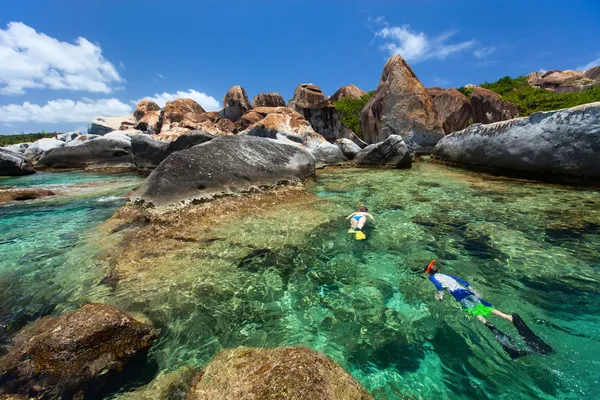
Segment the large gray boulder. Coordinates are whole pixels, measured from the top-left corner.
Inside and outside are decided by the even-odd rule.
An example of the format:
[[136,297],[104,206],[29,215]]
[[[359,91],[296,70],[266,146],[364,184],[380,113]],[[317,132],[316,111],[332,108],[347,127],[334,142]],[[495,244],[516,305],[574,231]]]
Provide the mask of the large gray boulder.
[[25,150],[24,154],[28,157],[33,159],[37,159],[43,155],[47,152],[55,148],[63,147],[65,144],[65,142],[51,138],[43,138],[34,142]]
[[23,155],[22,153],[1,148],[0,149],[0,176],[15,176],[26,175],[36,173],[32,165],[28,158]]
[[317,169],[329,165],[334,165],[344,163],[348,161],[348,159],[343,153],[341,149],[337,146],[326,141],[325,141],[310,149],[306,149],[315,157]]
[[219,196],[246,192],[263,187],[269,187],[284,183],[297,182],[315,174],[315,160],[306,150],[267,139],[242,135],[220,137],[185,150],[173,153],[158,166],[150,175],[139,190],[132,196],[133,201],[148,203],[158,206],[171,205],[194,201],[206,201]]
[[27,149],[30,145],[32,143],[17,143],[19,144],[14,144],[1,147],[0,148],[9,151],[24,154]]
[[155,168],[172,153],[176,151],[180,151],[208,141],[213,139],[215,136],[209,133],[201,131],[190,131],[171,142],[167,142],[154,139],[150,135],[142,134],[136,135],[131,138],[132,153],[136,167],[142,170],[151,170]]
[[88,141],[80,145],[53,149],[40,158],[36,165],[36,169],[76,169],[80,168],[95,169],[128,169],[135,168],[131,151],[131,143],[125,140],[118,138],[99,138],[94,140]]
[[412,156],[410,150],[404,141],[402,136],[398,135],[391,135],[382,142],[370,145],[360,151],[354,158],[354,164],[361,166],[376,166],[402,168],[410,168],[412,163]]
[[473,165],[548,174],[556,173],[561,174],[592,177],[600,177],[600,102],[562,110],[536,113],[528,117],[486,125],[476,124],[464,130],[447,136],[437,144],[434,155],[439,159],[458,164]]
[[360,147],[352,141],[348,139],[343,138],[336,140],[335,145],[339,147],[345,157],[351,160],[361,151]]
[[400,55],[390,57],[385,66],[377,90],[365,106],[361,112],[361,132],[364,140],[371,144],[383,141],[391,135],[401,135],[408,146],[413,152],[429,153],[444,135],[443,129],[431,98],[422,84],[407,63]]
[[88,125],[88,134],[103,135],[112,131],[119,130],[121,126],[129,126],[133,127],[134,123],[133,116],[129,115],[128,116],[114,117],[98,117],[90,122]]

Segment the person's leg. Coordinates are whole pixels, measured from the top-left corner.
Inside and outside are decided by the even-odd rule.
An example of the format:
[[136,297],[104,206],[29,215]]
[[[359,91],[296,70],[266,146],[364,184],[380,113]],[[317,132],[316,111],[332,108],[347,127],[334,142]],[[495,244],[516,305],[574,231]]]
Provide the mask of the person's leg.
[[351,228],[354,229],[357,227],[357,220],[354,218],[352,218],[351,221]]
[[494,310],[491,310],[491,313],[507,320],[511,322],[513,322],[513,317],[510,315],[508,315],[496,309],[492,309]]
[[481,323],[485,324],[487,323],[486,319],[482,316],[477,316],[477,318]]
[[357,228],[361,230],[362,230],[366,222],[366,217],[361,218],[358,222],[357,227]]

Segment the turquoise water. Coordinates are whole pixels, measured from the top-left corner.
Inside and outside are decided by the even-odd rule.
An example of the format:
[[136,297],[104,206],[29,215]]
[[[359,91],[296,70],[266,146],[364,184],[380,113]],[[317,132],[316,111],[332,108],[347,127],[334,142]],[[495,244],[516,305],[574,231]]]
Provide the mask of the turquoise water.
[[[108,236],[94,227],[113,213],[123,201],[118,197],[139,182],[135,177],[122,177],[82,196],[43,200],[1,208],[0,250],[9,256],[0,261],[0,288],[4,293],[1,312],[5,325],[72,308],[89,301],[102,301],[145,314],[161,331],[161,337],[150,354],[162,370],[175,370],[185,365],[203,365],[221,348],[243,345],[260,346],[306,345],[326,353],[348,370],[378,399],[422,398],[461,399],[572,399],[600,397],[598,377],[600,355],[600,199],[598,190],[507,180],[420,162],[410,170],[325,170],[308,189],[318,197],[309,203],[248,214],[200,232],[184,231],[198,240],[175,241],[162,234],[147,248],[126,250],[120,262],[104,265],[97,243],[110,240],[127,249],[129,238],[139,235],[135,230]],[[556,354],[510,360],[483,325],[465,315],[449,295],[442,303],[434,299],[435,288],[419,271],[433,258],[440,260],[444,271],[470,281],[494,306],[507,313],[518,312],[534,331],[555,348]],[[366,229],[366,241],[356,241],[347,232],[346,216],[355,210],[358,200],[367,204],[378,223]],[[507,321],[489,319],[518,342],[516,331]],[[107,267],[121,278],[117,283],[106,284]],[[67,172],[47,179],[79,179]]]

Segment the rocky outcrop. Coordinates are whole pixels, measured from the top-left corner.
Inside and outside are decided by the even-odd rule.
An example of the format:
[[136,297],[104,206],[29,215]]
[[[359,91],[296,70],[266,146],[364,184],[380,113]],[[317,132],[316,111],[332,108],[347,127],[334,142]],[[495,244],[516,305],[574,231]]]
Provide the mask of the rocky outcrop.
[[32,164],[26,156],[19,152],[15,152],[1,148],[0,149],[0,176],[15,176],[26,175],[35,173]]
[[348,98],[359,99],[367,93],[354,85],[346,85],[337,90],[329,99],[329,101],[334,102],[344,98]]
[[137,168],[143,170],[151,170],[155,168],[174,151],[180,151],[208,141],[215,137],[207,132],[199,131],[190,131],[185,134],[180,136],[175,140],[171,142],[162,141],[155,139],[148,135],[139,135],[133,136],[131,140],[133,159]]
[[71,141],[81,135],[81,132],[77,131],[73,131],[75,132],[70,132],[56,135],[55,139],[60,140],[66,143]]
[[66,313],[58,317],[44,317],[24,329],[13,339],[14,345],[0,363],[0,393],[9,394],[22,394],[39,398],[81,398],[94,395],[115,374],[123,370],[134,357],[145,355],[158,335],[149,323],[138,321],[115,307],[102,304],[87,304],[77,311]]
[[298,113],[286,107],[281,107],[277,108],[258,108],[244,115],[240,121],[243,126],[251,120],[259,119],[258,121],[239,133],[244,135],[262,137],[276,140],[282,143],[301,147],[306,149],[315,157],[318,167],[336,164],[347,161],[346,158],[338,147],[325,140],[322,136],[315,132],[309,123]]
[[102,137],[103,136],[95,135],[91,135],[87,134],[89,135],[80,135],[74,138],[73,140],[66,142],[64,146],[67,147],[77,146],[89,141],[91,141]]
[[66,144],[63,141],[49,138],[43,138],[34,142],[25,150],[24,154],[28,157],[33,159],[37,159],[47,152],[55,148],[63,147]]
[[95,169],[130,169],[135,167],[131,151],[131,142],[120,138],[106,138],[102,137],[76,146],[69,146],[52,149],[42,156],[36,164],[36,169],[76,169],[80,168]]
[[347,159],[352,160],[361,150],[361,148],[349,139],[339,139],[335,141],[335,145],[339,147],[343,154]]
[[206,143],[181,151],[173,153],[154,170],[134,195],[133,200],[158,206],[178,204],[189,201],[205,201],[219,196],[246,192],[267,186],[299,181],[315,173],[315,160],[307,151],[297,147],[283,144],[270,140],[243,135],[218,137]]
[[13,152],[24,154],[28,147],[29,147],[31,143],[17,143],[19,144],[14,144],[1,147],[0,146],[0,150],[4,150],[8,151]]
[[472,118],[472,113],[469,98],[457,90],[452,88],[447,90],[439,88],[426,89],[433,101],[434,108],[438,114],[444,130],[445,134],[461,130],[467,127],[470,119]]
[[432,151],[435,145],[444,135],[442,127],[432,101],[427,91],[401,56],[393,56],[386,63],[376,92],[361,111],[361,130],[363,139],[368,143],[376,143],[384,140],[391,135],[401,135],[411,151],[426,153]]
[[162,112],[162,120],[161,133],[168,131],[181,126],[184,120],[191,120],[199,114],[204,114],[205,111],[198,103],[191,99],[187,98],[179,98],[174,100],[167,102]]
[[222,116],[230,121],[235,122],[240,118],[253,107],[251,105],[245,90],[240,86],[234,86],[224,95],[223,104]]
[[361,141],[350,129],[343,124],[336,109],[323,93],[319,87],[312,84],[302,84],[297,86],[294,95],[294,99],[290,102],[289,107],[299,113],[309,122],[313,129],[327,140],[331,142],[341,138],[347,138],[359,144]]
[[600,82],[596,81],[593,77],[593,72],[588,74],[572,70],[566,70],[562,71],[558,70],[552,70],[545,72],[536,72],[528,75],[527,78],[529,85],[535,88],[541,88],[558,93],[580,92],[591,89],[595,87],[600,86]]
[[286,105],[284,99],[279,93],[273,92],[271,93],[261,93],[254,97],[253,101],[253,105],[255,108],[260,107],[285,107]]
[[304,347],[289,347],[272,349],[242,348],[221,350],[198,377],[188,396],[188,400],[206,400],[221,399],[225,400],[244,399],[308,399],[331,400],[372,400],[373,398],[349,373],[325,355]]
[[590,177],[600,177],[600,165],[598,161],[600,154],[600,103],[593,103],[572,108],[556,111],[536,113],[528,117],[486,125],[476,124],[464,130],[447,136],[437,144],[434,156],[445,161],[460,164],[483,166],[547,174],[554,173]]
[[235,124],[229,120],[223,117],[217,112],[208,112],[203,114],[187,114],[185,119],[181,122],[180,127],[195,130],[201,130],[216,135],[232,135],[236,128]]
[[145,132],[154,133],[160,132],[162,123],[161,118],[161,109],[155,102],[147,99],[139,101],[133,114],[134,122],[134,128]]
[[55,195],[55,192],[51,191],[51,190],[33,187],[26,188],[18,187],[0,187],[0,204],[1,204],[13,201],[21,201],[32,200],[40,198],[47,197]]
[[600,81],[600,66],[597,66],[587,70],[583,75],[584,78],[593,80]]
[[98,117],[92,121],[88,125],[88,134],[103,135],[107,133],[112,131],[119,130],[124,123],[128,126],[133,126],[134,124],[133,116],[129,115],[130,116],[114,117]]
[[519,116],[519,111],[517,106],[510,102],[503,100],[500,95],[490,90],[479,87],[475,87],[472,92],[470,100],[473,118],[473,122],[486,124],[508,120]]
[[412,156],[408,147],[400,135],[391,135],[382,142],[370,145],[360,151],[354,158],[354,164],[361,166],[376,166],[402,168],[410,168],[412,163]]

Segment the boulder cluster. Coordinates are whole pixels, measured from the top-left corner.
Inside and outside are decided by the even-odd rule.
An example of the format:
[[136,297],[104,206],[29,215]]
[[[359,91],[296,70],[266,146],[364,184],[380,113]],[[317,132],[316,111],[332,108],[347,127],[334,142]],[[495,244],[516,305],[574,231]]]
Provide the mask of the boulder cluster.
[[572,70],[554,70],[542,72],[535,72],[528,75],[527,80],[531,87],[536,88],[544,89],[558,93],[562,93],[579,92],[595,88],[600,86],[600,65],[589,69],[583,72]]

